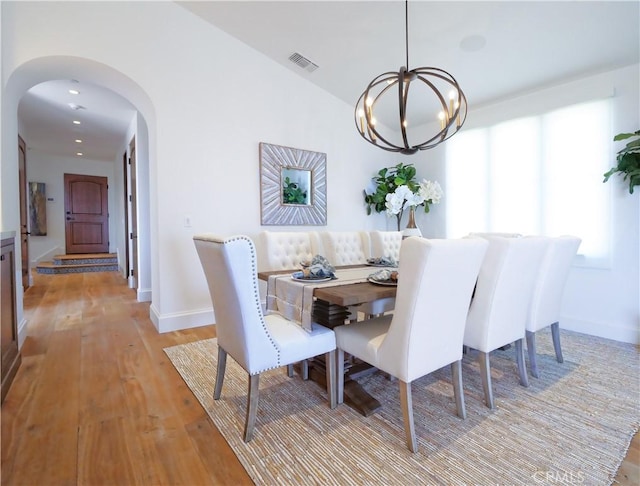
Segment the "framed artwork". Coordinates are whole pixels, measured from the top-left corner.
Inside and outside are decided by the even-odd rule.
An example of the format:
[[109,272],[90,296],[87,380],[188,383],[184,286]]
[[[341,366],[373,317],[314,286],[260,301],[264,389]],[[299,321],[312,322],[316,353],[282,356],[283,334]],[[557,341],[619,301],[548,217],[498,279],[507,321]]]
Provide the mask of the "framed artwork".
[[29,193],[30,203],[29,207],[30,211],[30,232],[32,236],[47,236],[46,201],[46,188],[45,183],[33,182],[29,182]]
[[265,143],[261,142],[259,146],[260,164],[261,199],[261,225],[326,225],[326,154]]

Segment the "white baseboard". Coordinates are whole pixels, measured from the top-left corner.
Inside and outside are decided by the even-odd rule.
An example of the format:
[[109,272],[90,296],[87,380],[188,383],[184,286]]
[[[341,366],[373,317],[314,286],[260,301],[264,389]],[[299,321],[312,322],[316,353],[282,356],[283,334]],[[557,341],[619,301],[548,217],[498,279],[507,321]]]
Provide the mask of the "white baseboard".
[[40,255],[32,258],[29,265],[33,268],[39,264],[43,262],[52,260],[56,255],[65,254],[65,249],[59,246],[58,247],[52,248],[48,250]]
[[205,326],[213,324],[215,317],[212,309],[161,315],[160,316],[153,304],[150,307],[150,318],[159,333],[169,332]]
[[138,302],[151,302],[152,298],[152,293],[151,289],[138,289],[137,292],[137,298]]
[[560,322],[560,328],[566,329],[590,335],[611,339],[617,341],[635,344],[640,344],[640,325],[633,325],[632,323],[616,325],[609,323],[601,323],[593,321],[587,321],[568,318],[563,318]]

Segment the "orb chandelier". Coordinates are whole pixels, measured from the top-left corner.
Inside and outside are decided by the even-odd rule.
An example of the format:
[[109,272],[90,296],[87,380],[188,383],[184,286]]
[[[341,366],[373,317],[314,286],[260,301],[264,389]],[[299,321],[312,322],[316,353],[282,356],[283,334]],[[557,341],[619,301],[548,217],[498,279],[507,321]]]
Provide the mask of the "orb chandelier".
[[[405,3],[405,31],[406,65],[401,67],[398,72],[386,72],[373,79],[366,88],[357,101],[354,114],[356,126],[359,133],[366,141],[384,150],[406,154],[413,154],[420,150],[430,149],[445,141],[458,132],[466,120],[467,112],[467,100],[462,90],[453,76],[444,70],[433,67],[421,67],[409,70],[408,39],[408,0]],[[410,143],[407,131],[410,119],[423,120],[425,112],[432,120],[436,121],[434,130],[425,136],[426,140],[418,143]],[[376,120],[376,107],[379,112],[398,109],[398,120]],[[410,92],[413,103],[409,106]],[[392,95],[397,90],[397,99]],[[395,99],[399,106],[393,106]],[[394,125],[400,129],[393,129]]]

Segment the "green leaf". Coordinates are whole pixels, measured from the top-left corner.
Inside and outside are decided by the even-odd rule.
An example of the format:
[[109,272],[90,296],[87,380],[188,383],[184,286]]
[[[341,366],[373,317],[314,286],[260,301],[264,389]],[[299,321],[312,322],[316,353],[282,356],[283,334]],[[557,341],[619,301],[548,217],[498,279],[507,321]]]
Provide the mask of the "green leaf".
[[634,136],[640,136],[640,130],[632,133],[622,133],[615,135],[613,140],[615,141],[619,141],[627,139]]
[[630,133],[621,133],[614,136],[614,141],[633,139],[628,142],[624,148],[617,152],[616,159],[617,165],[604,173],[604,178],[603,182],[607,182],[612,175],[619,173],[623,176],[623,181],[629,181],[629,192],[633,194],[635,186],[640,185],[640,130]]
[[415,167],[411,164],[398,163],[394,166],[380,169],[372,180],[376,186],[376,190],[374,194],[370,195],[365,194],[364,199],[367,206],[367,214],[370,214],[373,209],[378,213],[386,211],[386,196],[396,190],[399,185],[407,185],[411,190],[415,192],[419,186],[418,182],[414,180],[416,173]]

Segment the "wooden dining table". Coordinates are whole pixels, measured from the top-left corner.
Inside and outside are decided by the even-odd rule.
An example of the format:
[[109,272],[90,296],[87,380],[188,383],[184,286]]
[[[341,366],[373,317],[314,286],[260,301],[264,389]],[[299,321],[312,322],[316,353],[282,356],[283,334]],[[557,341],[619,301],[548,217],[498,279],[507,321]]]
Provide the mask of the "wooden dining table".
[[[312,320],[326,327],[333,328],[347,323],[354,317],[350,310],[357,309],[358,305],[385,298],[395,298],[397,286],[375,284],[368,281],[355,283],[347,281],[340,283],[339,278],[329,286],[317,285],[313,290],[313,301]],[[349,363],[345,365],[344,402],[365,416],[372,414],[381,407],[379,401],[365,391],[356,380],[377,370],[366,363]],[[309,362],[309,377],[321,385],[326,387],[326,378],[324,357],[317,357]],[[292,274],[296,270],[260,271],[257,276],[264,281],[268,281],[270,276]],[[364,264],[336,267],[337,272],[342,269],[365,268]],[[372,273],[379,269],[373,267],[367,267]]]

